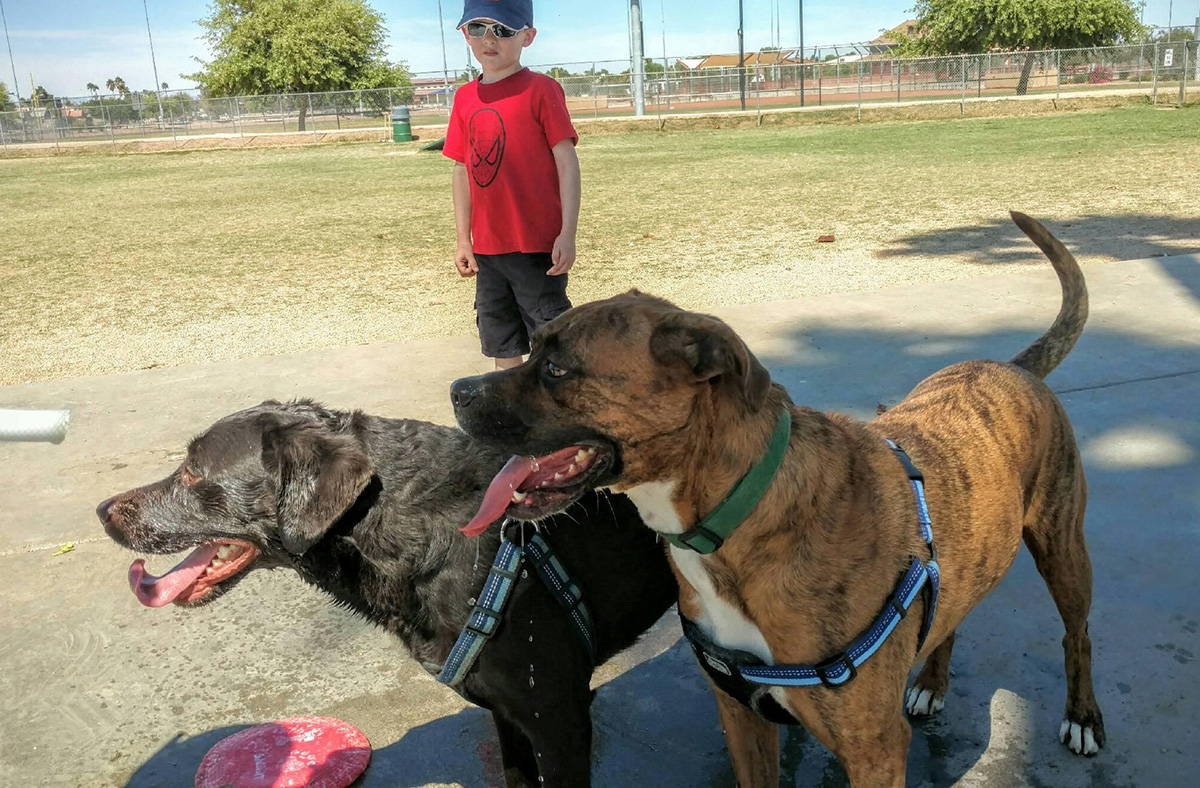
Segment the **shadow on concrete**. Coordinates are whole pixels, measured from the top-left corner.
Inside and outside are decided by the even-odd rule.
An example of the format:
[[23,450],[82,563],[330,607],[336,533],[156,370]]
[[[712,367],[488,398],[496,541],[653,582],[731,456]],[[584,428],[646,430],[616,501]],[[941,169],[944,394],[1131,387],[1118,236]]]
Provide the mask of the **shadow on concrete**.
[[[1092,326],[1066,363],[1048,379],[1070,412],[1084,454],[1090,489],[1087,532],[1095,578],[1091,627],[1097,695],[1105,717],[1109,745],[1097,758],[1086,760],[1072,755],[1056,741],[1065,697],[1061,640],[1063,628],[1049,595],[1024,550],[1005,581],[960,627],[946,709],[936,719],[915,723],[908,767],[909,786],[952,786],[967,775],[997,786],[1072,787],[1189,784],[1197,768],[1192,722],[1200,712],[1195,658],[1200,597],[1193,570],[1200,562],[1200,413],[1196,408],[1200,378],[1200,346],[1163,337],[1148,337]],[[719,786],[734,782],[711,694],[685,645],[680,643],[601,686],[594,706],[596,786]],[[872,418],[877,402],[896,403],[924,376],[957,361],[972,358],[1007,359],[1031,342],[1040,331],[998,331],[986,334],[848,330],[832,325],[808,325],[788,336],[808,360],[764,356],[762,360],[798,403]],[[488,713],[469,709],[410,729],[399,741],[377,750],[360,786],[500,785],[498,748]],[[239,728],[229,727],[173,740],[138,769],[128,786],[186,786],[208,746]],[[848,782],[836,760],[801,729],[782,729],[783,786],[841,788]],[[1196,297],[1200,292],[1200,266],[1170,263],[1163,269]],[[955,524],[934,522],[935,531]]]
[[[1169,215],[1143,214],[1083,215],[1059,222],[1048,222],[1047,226],[1080,258],[1139,259],[1187,254],[1186,250],[1163,244],[1164,239],[1200,239],[1200,220]],[[1044,267],[1045,261],[1006,215],[990,221],[953,228],[939,229],[903,237],[894,242],[893,247],[876,253],[880,259],[911,257],[957,257],[967,262],[981,264],[1006,264],[1026,262]],[[1191,251],[1200,252],[1199,245]]]
[[126,784],[126,788],[160,788],[164,786],[193,786],[194,777],[205,754],[220,741],[252,726],[248,724],[225,726],[191,736],[181,733],[177,734],[139,767]]

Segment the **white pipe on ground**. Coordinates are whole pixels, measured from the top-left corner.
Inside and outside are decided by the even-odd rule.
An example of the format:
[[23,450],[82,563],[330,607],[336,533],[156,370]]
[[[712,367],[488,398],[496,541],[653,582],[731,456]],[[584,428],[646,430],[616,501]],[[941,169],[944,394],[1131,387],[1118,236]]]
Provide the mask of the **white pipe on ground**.
[[47,442],[57,444],[62,442],[65,438],[70,418],[70,410],[28,410],[0,409],[0,441]]

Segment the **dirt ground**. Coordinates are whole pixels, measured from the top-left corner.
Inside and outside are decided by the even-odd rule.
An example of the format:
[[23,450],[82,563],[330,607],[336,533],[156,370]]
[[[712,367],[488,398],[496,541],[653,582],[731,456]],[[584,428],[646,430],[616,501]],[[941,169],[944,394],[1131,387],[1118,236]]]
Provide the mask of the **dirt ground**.
[[[1045,220],[1087,265],[1200,250],[1200,209],[1192,167],[1200,158],[1196,106],[1179,111],[1140,106],[1088,107],[1086,112],[914,121],[904,117],[861,125],[833,112],[820,121],[784,126],[785,116],[693,118],[685,133],[629,133],[623,122],[581,125],[585,204],[570,295],[578,303],[639,287],[696,310],[977,277],[1043,262],[1006,216],[1014,207]],[[80,156],[0,161],[0,236],[19,240],[0,252],[0,385],[433,337],[474,334],[473,283],[459,279],[450,265],[454,236],[447,160],[409,145],[347,144],[130,156]]]

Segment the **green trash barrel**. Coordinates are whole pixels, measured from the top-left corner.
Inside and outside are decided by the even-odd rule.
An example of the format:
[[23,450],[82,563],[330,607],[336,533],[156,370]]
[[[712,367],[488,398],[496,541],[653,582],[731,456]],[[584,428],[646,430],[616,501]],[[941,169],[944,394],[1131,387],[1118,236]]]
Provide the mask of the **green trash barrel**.
[[413,141],[410,118],[410,109],[407,107],[394,107],[391,114],[393,135],[393,141],[397,143]]

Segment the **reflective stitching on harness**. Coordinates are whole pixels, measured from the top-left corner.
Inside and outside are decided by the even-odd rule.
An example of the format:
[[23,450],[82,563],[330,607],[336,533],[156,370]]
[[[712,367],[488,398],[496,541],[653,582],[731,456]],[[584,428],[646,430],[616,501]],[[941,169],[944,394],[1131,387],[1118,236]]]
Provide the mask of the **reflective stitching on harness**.
[[530,540],[526,548],[539,575],[558,601],[567,611],[575,632],[582,642],[594,665],[596,648],[594,632],[589,611],[583,601],[582,589],[573,582],[556,554],[540,535],[535,534]]
[[464,627],[437,679],[441,683],[454,686],[461,682],[473,665],[484,645],[494,634],[499,627],[502,614],[510,593],[516,582],[516,571],[522,559],[520,547],[502,537],[500,547],[486,580],[478,602],[472,610]]
[[582,598],[582,590],[571,578],[551,547],[540,535],[535,533],[523,549],[504,537],[481,593],[479,602],[475,605],[437,678],[440,683],[455,686],[469,673],[485,644],[499,628],[509,596],[517,581],[517,569],[527,552],[540,579],[558,602],[567,610],[570,622],[585,649],[590,662],[594,665],[596,648],[595,635],[589,611]]

